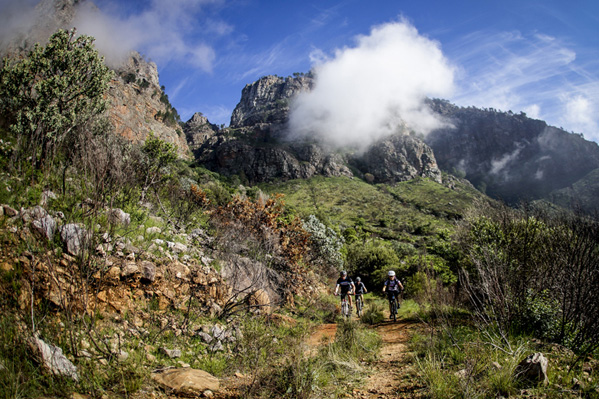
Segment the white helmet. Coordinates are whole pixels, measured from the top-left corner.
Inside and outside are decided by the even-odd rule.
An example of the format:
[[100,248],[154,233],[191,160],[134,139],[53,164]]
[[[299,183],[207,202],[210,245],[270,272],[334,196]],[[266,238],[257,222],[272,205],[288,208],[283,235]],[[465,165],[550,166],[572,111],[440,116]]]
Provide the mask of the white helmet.
[[388,276],[395,276],[395,272],[393,271],[389,271],[388,274]]

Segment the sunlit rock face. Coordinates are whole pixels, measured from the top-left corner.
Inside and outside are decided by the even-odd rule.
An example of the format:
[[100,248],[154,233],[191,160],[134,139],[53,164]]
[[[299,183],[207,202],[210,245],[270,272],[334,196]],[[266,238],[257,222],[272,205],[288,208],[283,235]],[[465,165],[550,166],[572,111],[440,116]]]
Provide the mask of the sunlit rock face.
[[280,125],[286,124],[288,117],[290,106],[290,102],[294,96],[302,92],[310,91],[313,86],[314,80],[311,75],[300,76],[283,78],[275,76],[266,76],[251,84],[246,85],[242,91],[241,99],[233,112],[231,119],[230,126],[234,128],[254,126],[259,124]]
[[107,113],[116,133],[135,143],[143,143],[151,132],[155,137],[175,145],[180,156],[185,158],[191,156],[183,129],[175,123],[165,123],[165,114],[170,111],[167,105],[163,100],[161,88],[159,84],[157,68],[154,63],[146,61],[137,53],[132,53],[130,57],[125,64],[117,69],[114,78],[111,82],[108,94],[110,105]]

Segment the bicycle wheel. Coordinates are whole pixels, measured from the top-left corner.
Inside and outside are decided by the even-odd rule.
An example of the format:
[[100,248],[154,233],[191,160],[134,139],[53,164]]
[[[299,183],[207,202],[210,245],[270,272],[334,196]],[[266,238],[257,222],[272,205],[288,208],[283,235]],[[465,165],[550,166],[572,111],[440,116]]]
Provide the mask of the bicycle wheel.
[[363,305],[362,296],[359,296],[356,298],[357,312],[358,317],[361,317],[362,313]]
[[397,311],[397,301],[395,297],[394,297],[392,301],[391,308],[392,317],[394,322],[396,321]]
[[349,305],[346,299],[342,303],[342,316],[346,318],[349,317],[349,312],[348,307],[349,309]]

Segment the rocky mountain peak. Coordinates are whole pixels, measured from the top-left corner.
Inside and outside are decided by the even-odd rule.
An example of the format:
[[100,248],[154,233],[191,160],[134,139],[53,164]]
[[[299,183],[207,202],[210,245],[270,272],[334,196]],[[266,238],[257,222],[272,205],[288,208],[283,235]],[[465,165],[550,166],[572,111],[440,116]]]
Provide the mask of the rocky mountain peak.
[[186,123],[183,129],[189,147],[192,152],[197,151],[202,146],[211,140],[217,133],[219,129],[216,125],[210,123],[208,119],[201,113],[195,113]]
[[242,91],[241,97],[240,101],[234,110],[231,119],[230,126],[234,128],[252,126],[262,123],[267,123],[273,125],[282,124],[287,121],[289,110],[289,103],[293,96],[299,93],[311,90],[313,86],[314,80],[311,74],[297,74],[293,77],[289,77],[285,78],[276,76],[266,76],[251,84],[246,85]]
[[[194,135],[186,133],[191,146],[201,162],[211,169],[226,175],[240,175],[245,177],[249,183],[254,183],[279,179],[309,178],[315,175],[338,176],[371,175],[374,182],[393,182],[409,180],[417,176],[430,178],[440,183],[442,177],[431,149],[418,138],[399,135],[385,138],[376,143],[367,151],[356,153],[350,149],[339,151],[315,140],[290,140],[287,133],[290,105],[295,95],[312,90],[315,81],[311,74],[296,74],[292,77],[265,76],[243,88],[241,98],[232,115],[230,128],[213,135],[209,131]],[[206,125],[207,121],[199,118],[195,125]],[[190,121],[186,129],[193,130]]]

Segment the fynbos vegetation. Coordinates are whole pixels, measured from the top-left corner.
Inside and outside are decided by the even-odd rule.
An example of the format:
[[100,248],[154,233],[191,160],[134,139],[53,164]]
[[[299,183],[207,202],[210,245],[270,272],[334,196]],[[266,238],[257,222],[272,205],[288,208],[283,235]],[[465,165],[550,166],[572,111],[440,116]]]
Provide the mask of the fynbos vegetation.
[[[516,208],[496,203],[463,179],[439,171],[431,149],[413,135],[391,138],[361,159],[357,154],[326,153],[313,143],[282,144],[278,135],[288,115],[289,101],[263,94],[260,110],[250,109],[249,100],[236,109],[238,129],[195,130],[196,150],[228,174],[224,176],[205,168],[201,161],[182,160],[177,145],[148,131],[137,145],[117,135],[106,114],[106,94],[112,74],[95,51],[92,38],[58,30],[45,46],[37,45],[30,52],[4,58],[0,78],[0,398],[69,397],[75,393],[94,398],[190,396],[233,398],[307,398],[355,396],[458,397],[596,397],[599,338],[599,222],[596,217],[536,203]],[[361,318],[339,318],[339,300],[330,294],[341,269],[361,278],[369,291]],[[387,303],[380,292],[388,271],[393,269],[405,286],[398,323],[388,322]],[[271,93],[277,87],[310,89],[313,77],[299,74],[294,78],[262,78],[256,90]],[[176,126],[179,118],[162,87],[161,99],[168,111],[154,116]],[[126,84],[134,86],[136,73],[120,75]],[[392,161],[379,168],[377,153]],[[541,372],[528,373],[528,364],[539,365]],[[313,330],[326,332],[314,343]],[[386,387],[370,384],[379,377]],[[379,354],[392,346],[396,352]]]

